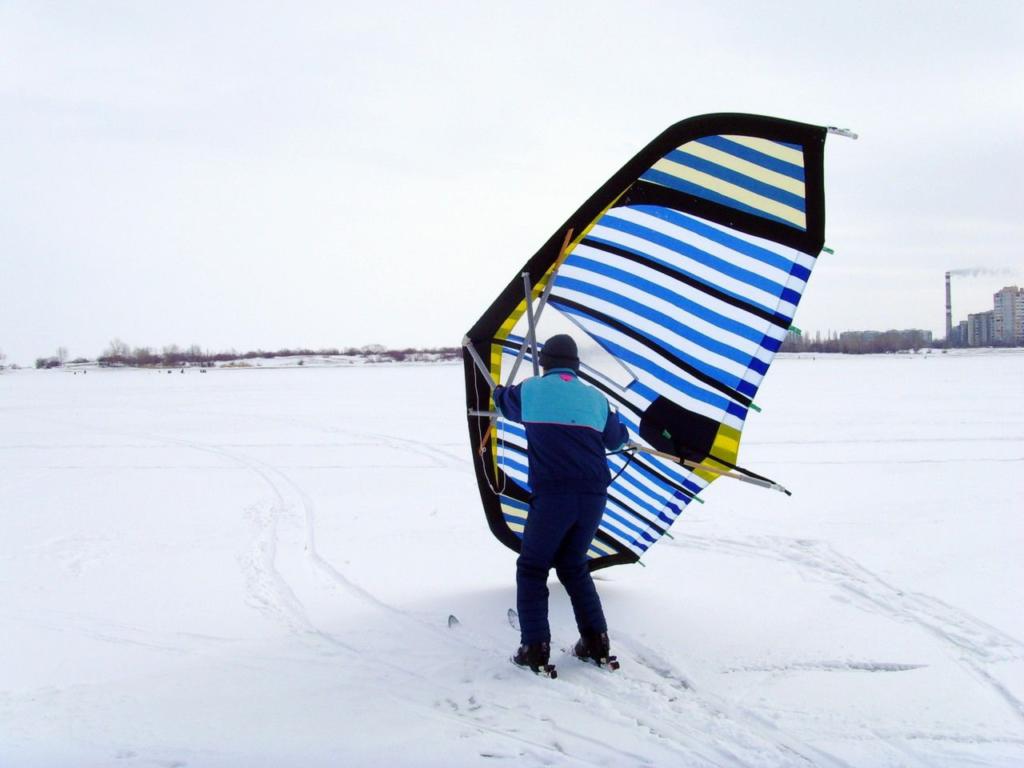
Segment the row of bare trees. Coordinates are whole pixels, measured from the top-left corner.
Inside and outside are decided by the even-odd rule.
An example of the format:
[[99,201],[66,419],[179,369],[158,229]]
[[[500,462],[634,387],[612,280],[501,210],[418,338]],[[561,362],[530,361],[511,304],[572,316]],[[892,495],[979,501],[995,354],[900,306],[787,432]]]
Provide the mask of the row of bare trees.
[[[461,360],[461,350],[457,347],[417,348],[390,349],[376,344],[359,347],[311,349],[307,348],[288,348],[271,351],[261,349],[243,352],[232,350],[214,353],[194,344],[184,349],[176,345],[167,345],[158,350],[148,346],[134,347],[115,337],[96,361],[101,366],[159,367],[208,366],[218,363],[261,358],[332,356],[359,357],[381,361],[442,360]],[[60,346],[54,356],[36,358],[35,367],[40,369],[61,368],[70,361],[67,347]],[[77,358],[69,362],[76,364],[93,362],[85,358]],[[7,356],[0,349],[0,370]]]
[[[218,363],[259,358],[333,356],[362,357],[377,360],[453,360],[462,358],[462,350],[458,347],[445,347],[389,349],[379,344],[370,344],[359,347],[312,349],[304,348],[271,350],[259,349],[241,352],[232,349],[220,352],[205,350],[197,344],[182,348],[175,344],[169,344],[158,350],[152,347],[133,347],[120,339],[114,339],[95,360],[101,366],[123,366],[149,368],[179,368],[185,366],[211,366]],[[53,355],[36,358],[36,369],[61,368],[71,362],[76,365],[86,364],[93,361],[82,356],[71,360],[67,347],[59,346]],[[0,371],[8,356],[0,348]]]
[[917,350],[935,346],[929,332],[915,329],[909,330],[892,330],[881,332],[845,332],[837,334],[830,333],[825,339],[818,334],[812,337],[791,331],[784,340],[781,351],[786,352],[840,353],[849,354],[866,354]]
[[[57,350],[55,355],[48,357],[36,358],[35,365],[36,368],[54,368],[63,366],[68,362],[69,356],[68,349],[61,345]],[[84,358],[79,358],[71,362],[78,363],[90,362]]]
[[442,360],[461,359],[461,350],[456,347],[421,349],[408,348],[390,351],[381,345],[367,345],[362,347],[309,349],[305,348],[288,348],[272,351],[259,349],[243,352],[233,350],[214,353],[195,345],[183,349],[175,345],[164,346],[159,352],[150,347],[131,347],[119,339],[114,339],[96,362],[103,366],[178,367],[189,365],[209,366],[218,363],[241,360],[270,359],[281,357],[346,356],[371,357],[376,359],[400,361],[426,357]]
[[102,366],[164,366],[169,367],[185,365],[208,365],[215,358],[196,344],[184,349],[173,344],[164,346],[159,352],[148,346],[133,348],[119,338],[114,338],[97,361]]

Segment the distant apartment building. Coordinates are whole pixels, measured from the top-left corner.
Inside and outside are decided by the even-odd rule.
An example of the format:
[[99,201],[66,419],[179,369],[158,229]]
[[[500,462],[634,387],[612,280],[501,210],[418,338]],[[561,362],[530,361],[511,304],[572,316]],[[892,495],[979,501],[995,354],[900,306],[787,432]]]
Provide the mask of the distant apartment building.
[[959,347],[967,346],[968,340],[968,322],[962,319],[958,324],[953,326],[950,337],[950,346]]
[[969,314],[966,326],[966,345],[971,346],[990,346],[995,342],[994,329],[994,310],[980,313]]
[[1014,286],[1010,286],[1002,289],[994,294],[992,338],[993,343],[1010,345],[1019,344],[1024,344],[1024,289]]

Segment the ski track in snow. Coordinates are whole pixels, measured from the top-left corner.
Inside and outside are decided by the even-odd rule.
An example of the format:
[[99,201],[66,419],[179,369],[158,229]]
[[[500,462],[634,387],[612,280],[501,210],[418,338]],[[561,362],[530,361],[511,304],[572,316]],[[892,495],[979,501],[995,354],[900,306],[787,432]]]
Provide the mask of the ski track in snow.
[[[470,740],[482,760],[508,760],[516,765],[849,766],[847,762],[759,712],[710,691],[712,681],[698,685],[667,658],[629,633],[616,633],[616,650],[624,669],[611,673],[579,662],[565,653],[552,655],[560,674],[556,682],[539,679],[505,661],[515,638],[503,620],[482,628],[467,620],[452,628],[390,605],[319,553],[317,546],[317,512],[313,498],[281,465],[253,458],[252,450],[287,447],[327,447],[322,443],[208,443],[118,430],[116,434],[137,438],[136,448],[169,445],[217,455],[252,473],[267,491],[267,498],[238,511],[250,524],[250,536],[237,556],[250,604],[300,642],[308,661],[357,661],[366,674],[384,678],[392,694],[457,738]],[[902,591],[823,541],[769,537],[726,539],[676,533],[675,541],[662,540],[661,547],[707,551],[719,555],[767,559],[794,566],[814,579],[831,585],[851,604],[926,632],[987,691],[1024,722],[1024,705],[992,672],[994,665],[1024,660],[1024,644],[1012,636],[931,596]],[[7,617],[108,642],[136,645],[169,654],[232,655],[233,661],[256,667],[273,661],[248,652],[241,661],[233,652],[234,639],[186,633],[160,632],[83,615],[37,611]],[[266,417],[339,436],[339,447],[383,447],[415,454],[433,468],[473,474],[469,456],[421,441],[391,435],[330,427],[288,416]],[[902,756],[901,764],[929,764],[906,743],[920,741],[1024,745],[1024,738],[994,738],[918,729],[877,729],[842,736],[848,741],[875,738]],[[371,632],[353,632],[338,624],[342,611],[324,611],[324,594],[356,602],[371,615],[375,630],[417,638],[415,654],[391,655],[374,644]],[[801,671],[900,674],[926,665],[886,661],[836,659],[785,665],[741,666],[719,670],[720,674]],[[89,550],[103,541],[47,543],[69,570],[88,568]],[[2,708],[15,710],[31,699],[2,695]],[[117,760],[134,760],[138,752],[125,749]],[[116,433],[100,426],[81,425],[93,432]],[[30,696],[61,696],[57,689]]]
[[[746,712],[732,709],[715,696],[696,692],[686,678],[653,651],[627,635],[617,636],[617,651],[625,666],[618,672],[601,670],[572,658],[567,651],[551,656],[559,671],[558,680],[549,682],[518,669],[499,674],[503,678],[526,680],[541,686],[531,691],[530,702],[514,708],[492,702],[482,705],[478,694],[469,694],[464,716],[472,716],[473,724],[502,735],[517,729],[516,717],[526,708],[536,712],[560,740],[548,748],[562,753],[572,738],[573,754],[580,755],[596,747],[601,753],[588,756],[582,764],[602,764],[611,756],[640,765],[663,765],[668,758],[673,765],[704,766],[764,765],[779,766],[847,766],[843,761]],[[546,706],[558,703],[559,719],[581,708],[600,717],[600,726],[583,731],[557,722],[554,715],[543,714]],[[639,754],[617,747],[613,734],[618,727],[639,734],[657,749],[647,754]],[[458,703],[445,699],[446,706],[458,711]],[[608,739],[598,738],[598,734],[610,734]],[[454,632],[466,631],[462,624]]]
[[156,435],[146,435],[148,439],[216,454],[240,464],[257,475],[271,492],[273,499],[269,505],[254,505],[247,508],[247,513],[255,522],[257,530],[251,559],[245,565],[251,576],[250,596],[294,631],[301,633],[310,633],[331,644],[355,652],[359,650],[315,626],[296,592],[277,568],[278,550],[281,538],[279,528],[285,520],[301,528],[303,539],[291,542],[293,547],[303,544],[301,554],[330,582],[372,606],[411,620],[411,616],[390,606],[350,579],[324,559],[315,548],[315,515],[313,502],[305,491],[280,469],[236,450],[228,450],[220,446],[174,439]]
[[[274,497],[271,504],[249,506],[246,511],[257,527],[250,558],[242,558],[250,598],[256,607],[297,635],[347,651],[373,666],[388,668],[401,674],[403,691],[417,690],[419,695],[410,699],[410,703],[423,707],[423,700],[434,700],[438,692],[438,680],[363,647],[355,646],[316,626],[309,617],[302,600],[277,567],[280,540],[279,527],[298,508],[302,510],[305,538],[304,555],[327,580],[377,609],[389,613],[391,619],[415,625],[407,628],[420,632],[426,631],[450,645],[452,637],[447,631],[388,605],[349,579],[320,555],[315,546],[315,514],[311,499],[298,485],[280,470],[235,450],[151,434],[138,436],[154,441],[214,453],[241,464],[259,476]],[[570,758],[556,741],[549,745],[518,735],[507,721],[511,713],[513,721],[523,715],[492,700],[487,706],[505,714],[496,725],[489,725],[473,714],[485,704],[462,710],[455,704],[455,721],[462,725],[469,725],[481,732],[523,744],[539,752],[533,755],[536,765],[553,765],[553,756],[568,759],[567,765],[591,763]],[[550,717],[530,716],[529,720],[541,720],[564,739],[578,740],[607,752],[645,764],[651,763],[641,756],[626,753],[594,737],[559,726]],[[437,453],[452,459],[444,452],[428,449],[420,443],[383,436],[379,442],[372,442],[373,435],[353,433],[358,438],[371,440],[370,444],[396,445],[415,450],[437,461]],[[494,648],[455,637],[462,645],[471,645],[478,655],[493,656]],[[450,688],[446,703],[463,694],[458,688]],[[515,754],[520,761],[530,754],[519,751]],[[467,700],[475,702],[479,694],[470,694]]]
[[[322,628],[311,618],[299,587],[289,583],[277,564],[282,557],[304,558],[325,581],[404,626],[406,631],[430,634],[438,644],[438,656],[451,656],[453,641],[485,667],[504,657],[512,636],[496,637],[468,631],[462,626],[449,630],[385,603],[323,558],[316,548],[315,507],[309,495],[282,470],[246,454],[241,446],[202,443],[154,434],[133,434],[137,438],[212,453],[239,464],[254,473],[270,492],[271,501],[249,506],[244,512],[256,528],[248,553],[240,556],[250,600],[256,608],[323,654],[348,653],[370,667],[385,668],[400,676],[405,700],[422,709],[430,702],[431,716],[470,728],[477,737],[486,735],[479,755],[507,756],[524,765],[595,765],[611,759],[639,765],[658,765],[665,755],[681,766],[848,766],[842,760],[744,709],[734,709],[718,697],[694,689],[685,676],[654,651],[627,635],[617,637],[620,658],[632,669],[613,673],[589,668],[567,655],[556,660],[564,674],[536,697],[553,706],[553,714],[542,707],[509,707],[482,690],[475,679],[447,686],[434,677]],[[559,722],[567,712],[585,707],[612,719],[629,732],[638,730],[656,745],[654,757],[625,750],[596,735],[606,725],[573,727]],[[345,444],[381,445],[411,451],[430,459],[436,467],[467,468],[468,461],[419,441],[351,430],[329,429],[359,442]],[[548,744],[524,736],[516,731],[537,732],[538,726],[552,735]],[[492,676],[500,680],[531,674],[514,668]],[[282,525],[296,530],[282,536]],[[507,746],[497,750],[495,737]],[[282,545],[297,550],[284,553]]]
[[[1015,716],[1024,723],[1024,704],[989,671],[988,667],[999,663],[1024,660],[1024,643],[1005,632],[935,597],[898,588],[824,541],[770,537],[752,537],[744,540],[703,537],[679,533],[674,540],[662,542],[663,546],[679,549],[696,549],[715,553],[774,560],[790,564],[835,587],[852,603],[896,621],[913,624],[936,639],[953,659],[969,672],[979,683],[1004,702]],[[875,672],[905,671],[922,665],[904,665],[881,662],[840,662],[821,664],[794,664],[784,667],[753,667],[722,670],[726,672],[743,671],[778,671],[805,669],[858,669]]]
[[[595,689],[602,694],[602,708],[655,737],[684,765],[759,765],[767,754],[774,754],[769,764],[842,766],[847,764],[822,751],[811,747],[771,726],[772,733],[761,723],[751,729],[751,713],[730,713],[722,702],[700,699],[695,703],[682,701],[678,692],[694,693],[684,677],[671,669],[671,664],[646,647],[642,653],[630,653],[631,659],[654,674],[652,678],[640,682],[621,675],[605,690],[559,679],[566,688],[574,688],[566,705],[572,707],[594,696]],[[218,452],[253,469],[271,487],[279,511],[301,506],[306,523],[306,555],[326,578],[394,618],[417,625],[411,629],[440,636],[448,646],[451,633],[384,603],[351,580],[320,556],[315,547],[315,515],[312,500],[296,483],[279,470],[233,451],[190,443],[190,447]],[[544,745],[509,732],[512,723],[523,714],[490,700],[478,692],[463,697],[476,705],[465,709],[454,707],[458,720],[490,734],[521,742],[547,753],[553,752],[562,758],[569,757],[557,744]],[[290,615],[299,619],[300,627],[360,655],[369,655],[369,650],[352,648],[310,623],[298,598],[273,568],[274,542],[264,563],[278,594],[278,603]],[[563,740],[572,740],[641,764],[656,764],[649,758],[623,750],[593,735],[559,725],[552,716],[529,716],[542,721]],[[362,440],[415,451],[435,460],[449,459],[463,466],[466,462],[416,441],[334,429]],[[707,738],[707,723],[725,720],[722,739],[735,745],[736,752],[719,748],[709,751],[697,746]],[[379,656],[371,663],[388,666],[423,683],[429,695],[435,693],[437,681]],[[496,727],[481,720],[479,712],[487,707],[505,714]],[[476,652],[489,656],[495,652],[495,642],[469,643]],[[651,713],[650,696],[653,692],[662,700],[662,706]],[[551,755],[537,759],[539,764],[551,765]],[[277,525],[268,525],[264,529],[272,538]],[[296,499],[290,503],[285,500],[286,492]],[[623,686],[633,695],[621,696]],[[437,466],[447,466],[451,463],[439,460]],[[565,691],[554,690],[565,700]],[[696,725],[683,725],[694,720],[698,715]],[[502,640],[496,644],[501,648],[508,641]]]
[[[757,759],[753,764],[761,762],[765,750],[758,747],[758,741],[772,745],[778,753],[765,764],[774,765],[790,765],[847,766],[846,762],[822,749],[813,746],[749,710],[731,705],[720,696],[698,689],[664,657],[629,634],[617,633],[617,648],[625,648],[631,661],[650,674],[647,678],[633,673],[618,677],[618,673],[605,673],[613,682],[638,694],[633,696],[639,706],[648,706],[652,694],[658,696],[679,722],[695,721],[694,729],[690,734],[690,739],[698,739],[709,731],[724,743],[747,747]],[[750,755],[728,753],[726,764],[749,764]],[[698,717],[692,717],[696,708]]]

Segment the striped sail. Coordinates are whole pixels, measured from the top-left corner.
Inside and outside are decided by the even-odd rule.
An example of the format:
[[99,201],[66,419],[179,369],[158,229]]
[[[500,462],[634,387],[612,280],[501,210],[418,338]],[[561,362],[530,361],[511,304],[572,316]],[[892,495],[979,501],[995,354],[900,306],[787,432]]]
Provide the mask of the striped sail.
[[[554,318],[569,324],[576,340],[599,347],[628,373],[607,375],[584,364],[580,377],[603,391],[628,429],[630,440],[679,455],[687,450],[706,465],[728,470],[737,462],[741,432],[756,394],[790,326],[823,242],[824,217],[822,160],[825,128],[747,115],[713,115],[681,122],[661,135],[603,186],[527,264],[535,301],[546,287],[551,295],[538,322],[539,341],[551,334],[543,330]],[[717,477],[658,457],[609,455],[610,483],[606,511],[589,553],[592,568],[638,560]],[[529,466],[525,428],[498,417],[486,434],[483,420],[470,418],[471,434],[483,449],[476,469],[489,522],[496,536],[515,550],[529,515]],[[489,355],[493,377],[506,384],[528,332],[522,281],[515,278],[470,334]],[[479,374],[467,363],[467,403],[481,407]],[[530,356],[527,352],[517,381],[529,372]],[[564,232],[573,233],[564,249]]]

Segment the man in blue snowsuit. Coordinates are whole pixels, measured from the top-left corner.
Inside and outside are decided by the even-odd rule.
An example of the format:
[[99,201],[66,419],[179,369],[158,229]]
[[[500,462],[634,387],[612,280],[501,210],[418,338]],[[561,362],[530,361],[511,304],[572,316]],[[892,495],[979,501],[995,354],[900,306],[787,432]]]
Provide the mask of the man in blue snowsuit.
[[525,425],[528,445],[529,479],[532,495],[517,565],[517,601],[522,643],[513,660],[536,671],[548,665],[550,650],[547,577],[552,566],[569,594],[580,636],[575,655],[597,661],[609,657],[606,619],[588,567],[587,552],[602,517],[610,480],[605,451],[618,449],[627,441],[627,431],[602,394],[578,380],[579,358],[573,337],[561,333],[547,340],[539,355],[544,374],[510,387],[497,386],[493,398],[503,417]]

